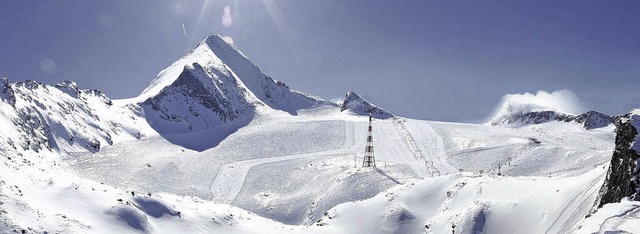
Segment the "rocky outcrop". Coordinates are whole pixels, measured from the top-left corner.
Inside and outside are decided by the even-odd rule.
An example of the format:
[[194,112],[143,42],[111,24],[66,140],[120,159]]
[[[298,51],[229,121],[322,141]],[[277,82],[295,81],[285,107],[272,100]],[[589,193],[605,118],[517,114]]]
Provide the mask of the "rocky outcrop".
[[614,116],[610,116],[599,112],[593,111],[589,111],[575,117],[572,121],[582,124],[583,127],[588,130],[593,129],[605,127],[615,122],[618,117]]
[[633,118],[638,117],[637,115],[626,115],[618,117],[616,121],[616,133],[615,148],[604,184],[601,188],[595,205],[601,208],[604,204],[611,203],[620,202],[623,198],[632,196],[636,193],[637,185],[632,180],[637,169],[636,161],[639,159],[639,154],[633,146],[636,141],[638,134],[637,126],[634,126]]
[[371,114],[374,118],[383,119],[394,117],[394,115],[387,111],[370,103],[361,97],[353,91],[349,91],[346,95],[345,99],[340,106],[342,112],[343,111],[348,110],[355,114],[362,115],[367,115]]

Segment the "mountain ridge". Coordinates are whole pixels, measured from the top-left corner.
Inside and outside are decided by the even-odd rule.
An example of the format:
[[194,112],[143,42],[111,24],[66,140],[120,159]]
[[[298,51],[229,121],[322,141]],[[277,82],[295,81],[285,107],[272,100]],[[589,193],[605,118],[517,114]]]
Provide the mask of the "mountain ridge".
[[556,110],[542,110],[538,111],[533,111],[523,112],[521,111],[504,114],[498,114],[488,123],[493,126],[504,126],[519,127],[524,125],[535,124],[540,124],[552,121],[570,122],[579,124],[584,128],[588,130],[600,128],[608,126],[612,124],[623,115],[616,115],[612,116],[591,110],[578,115],[569,114],[555,111]]

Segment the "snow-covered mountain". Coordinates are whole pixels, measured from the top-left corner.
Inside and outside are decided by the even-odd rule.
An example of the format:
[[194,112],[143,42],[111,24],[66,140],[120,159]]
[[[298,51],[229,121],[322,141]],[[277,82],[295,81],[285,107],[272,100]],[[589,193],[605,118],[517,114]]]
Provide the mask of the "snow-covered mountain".
[[489,122],[492,125],[521,126],[531,124],[539,124],[554,121],[573,122],[581,125],[586,129],[592,129],[605,127],[614,123],[617,116],[611,116],[595,111],[589,111],[579,115],[575,115],[558,111],[548,107],[532,104],[512,103],[506,102]]
[[[629,186],[640,145],[637,134],[640,119],[638,110],[626,115],[610,116],[596,112],[573,115],[542,106],[511,104],[502,108],[489,124],[446,123],[402,118],[372,104],[350,91],[340,106],[294,90],[266,75],[234,46],[227,43],[218,35],[206,38],[192,51],[162,71],[138,97],[113,101],[97,89],[82,90],[71,80],[50,86],[33,81],[10,83],[5,77],[0,82],[0,232],[57,233],[356,233],[586,233],[605,231],[634,232],[640,226],[632,221],[640,212],[639,204],[626,198],[634,191],[615,189]],[[369,112],[376,118],[372,127],[377,168],[361,168],[361,161],[367,138]]]
[[2,78],[0,82],[2,93],[0,105],[0,120],[3,124],[3,130],[0,134],[1,144],[17,150],[32,150],[36,152],[43,150],[64,151],[62,152],[85,150],[96,152],[104,145],[110,145],[117,141],[141,138],[147,130],[141,122],[144,122],[139,107],[135,105],[115,106],[110,99],[99,90],[92,89],[80,90],[75,82],[68,81],[52,86],[29,80],[15,83],[9,83],[7,78]]
[[[211,79],[215,80],[215,85],[207,88],[218,88],[226,95],[246,96],[247,102],[256,105],[264,104],[274,109],[284,111],[294,115],[301,109],[307,109],[319,104],[328,102],[291,89],[282,82],[277,81],[266,75],[241,52],[235,46],[228,43],[219,35],[214,35],[206,38],[191,52],[161,72],[142,93],[137,100],[152,98],[163,91],[168,86],[173,85],[186,72],[198,79]],[[228,81],[232,84],[224,84]],[[230,94],[225,92],[237,92]]]
[[[258,115],[274,111],[282,111],[291,115],[297,115],[298,111],[324,105],[333,105],[329,102],[291,89],[282,82],[276,81],[266,75],[234,46],[229,44],[221,36],[214,35],[206,38],[191,52],[160,73],[143,93],[133,100],[141,101],[147,121],[158,132],[175,143],[188,146],[177,139],[173,134],[200,132],[211,129],[210,139],[214,139],[209,144],[191,145],[191,149],[203,150],[215,146],[229,134],[246,125]],[[201,134],[193,137],[201,138]]]

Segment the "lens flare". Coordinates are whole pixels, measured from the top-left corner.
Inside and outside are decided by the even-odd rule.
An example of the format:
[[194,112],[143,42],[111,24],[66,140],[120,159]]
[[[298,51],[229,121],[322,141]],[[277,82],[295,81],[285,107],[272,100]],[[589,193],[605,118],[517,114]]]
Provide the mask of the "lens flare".
[[229,27],[231,26],[233,21],[232,22],[231,7],[228,5],[226,5],[223,10],[222,21],[222,25],[225,27]]

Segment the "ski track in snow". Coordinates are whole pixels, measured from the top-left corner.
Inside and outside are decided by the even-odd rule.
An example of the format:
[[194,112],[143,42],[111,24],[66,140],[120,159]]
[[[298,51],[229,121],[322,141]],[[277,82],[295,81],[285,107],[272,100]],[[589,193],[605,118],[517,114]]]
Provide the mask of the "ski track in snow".
[[627,210],[620,214],[607,218],[600,226],[598,233],[607,233],[607,231],[612,230],[618,230],[621,225],[629,220],[631,216],[636,216],[640,215],[640,205]]
[[228,163],[221,166],[219,171],[210,184],[209,189],[211,192],[211,199],[215,202],[227,204],[232,204],[241,191],[245,184],[246,179],[250,169],[255,166],[263,164],[309,157],[326,157],[344,155],[348,154],[355,149],[354,132],[353,125],[344,121],[345,127],[345,140],[342,147],[338,149],[300,154],[296,154],[283,156],[263,158],[245,160]]
[[[425,122],[420,125],[427,131],[419,135],[427,141],[431,143],[430,145],[436,147],[429,147],[429,145],[424,145],[420,147],[414,138],[410,130],[406,127],[404,123],[406,120],[398,118],[394,122],[402,136],[404,136],[409,148],[413,150],[414,155],[418,161],[422,161],[422,165],[424,165],[430,176],[438,176],[444,174],[454,173],[458,171],[445,160],[447,156],[444,145],[444,141],[442,137],[429,123]],[[427,160],[433,163],[431,164],[427,164]]]
[[474,153],[485,151],[498,149],[506,147],[515,146],[520,145],[515,143],[513,144],[508,144],[495,146],[487,147],[479,147],[467,149],[459,150],[448,155],[452,156],[455,156],[463,154]]
[[576,194],[574,198],[565,206],[561,213],[557,216],[555,220],[545,233],[567,233],[572,232],[576,223],[571,223],[571,220],[578,220],[576,215],[584,214],[585,212],[578,213],[581,211],[588,210],[592,206],[595,201],[595,193],[599,192],[600,185],[604,178],[603,174],[606,174],[606,171],[603,171],[588,184],[580,193]]
[[[428,161],[416,144],[415,140],[411,134],[403,124],[403,119],[397,118],[392,121],[397,130],[403,138],[405,143],[410,147],[407,148],[411,149],[412,155],[420,164],[411,163],[411,167],[415,174],[424,177],[426,175],[435,176],[430,170],[428,172],[426,166]],[[423,164],[426,167],[422,167]]]

